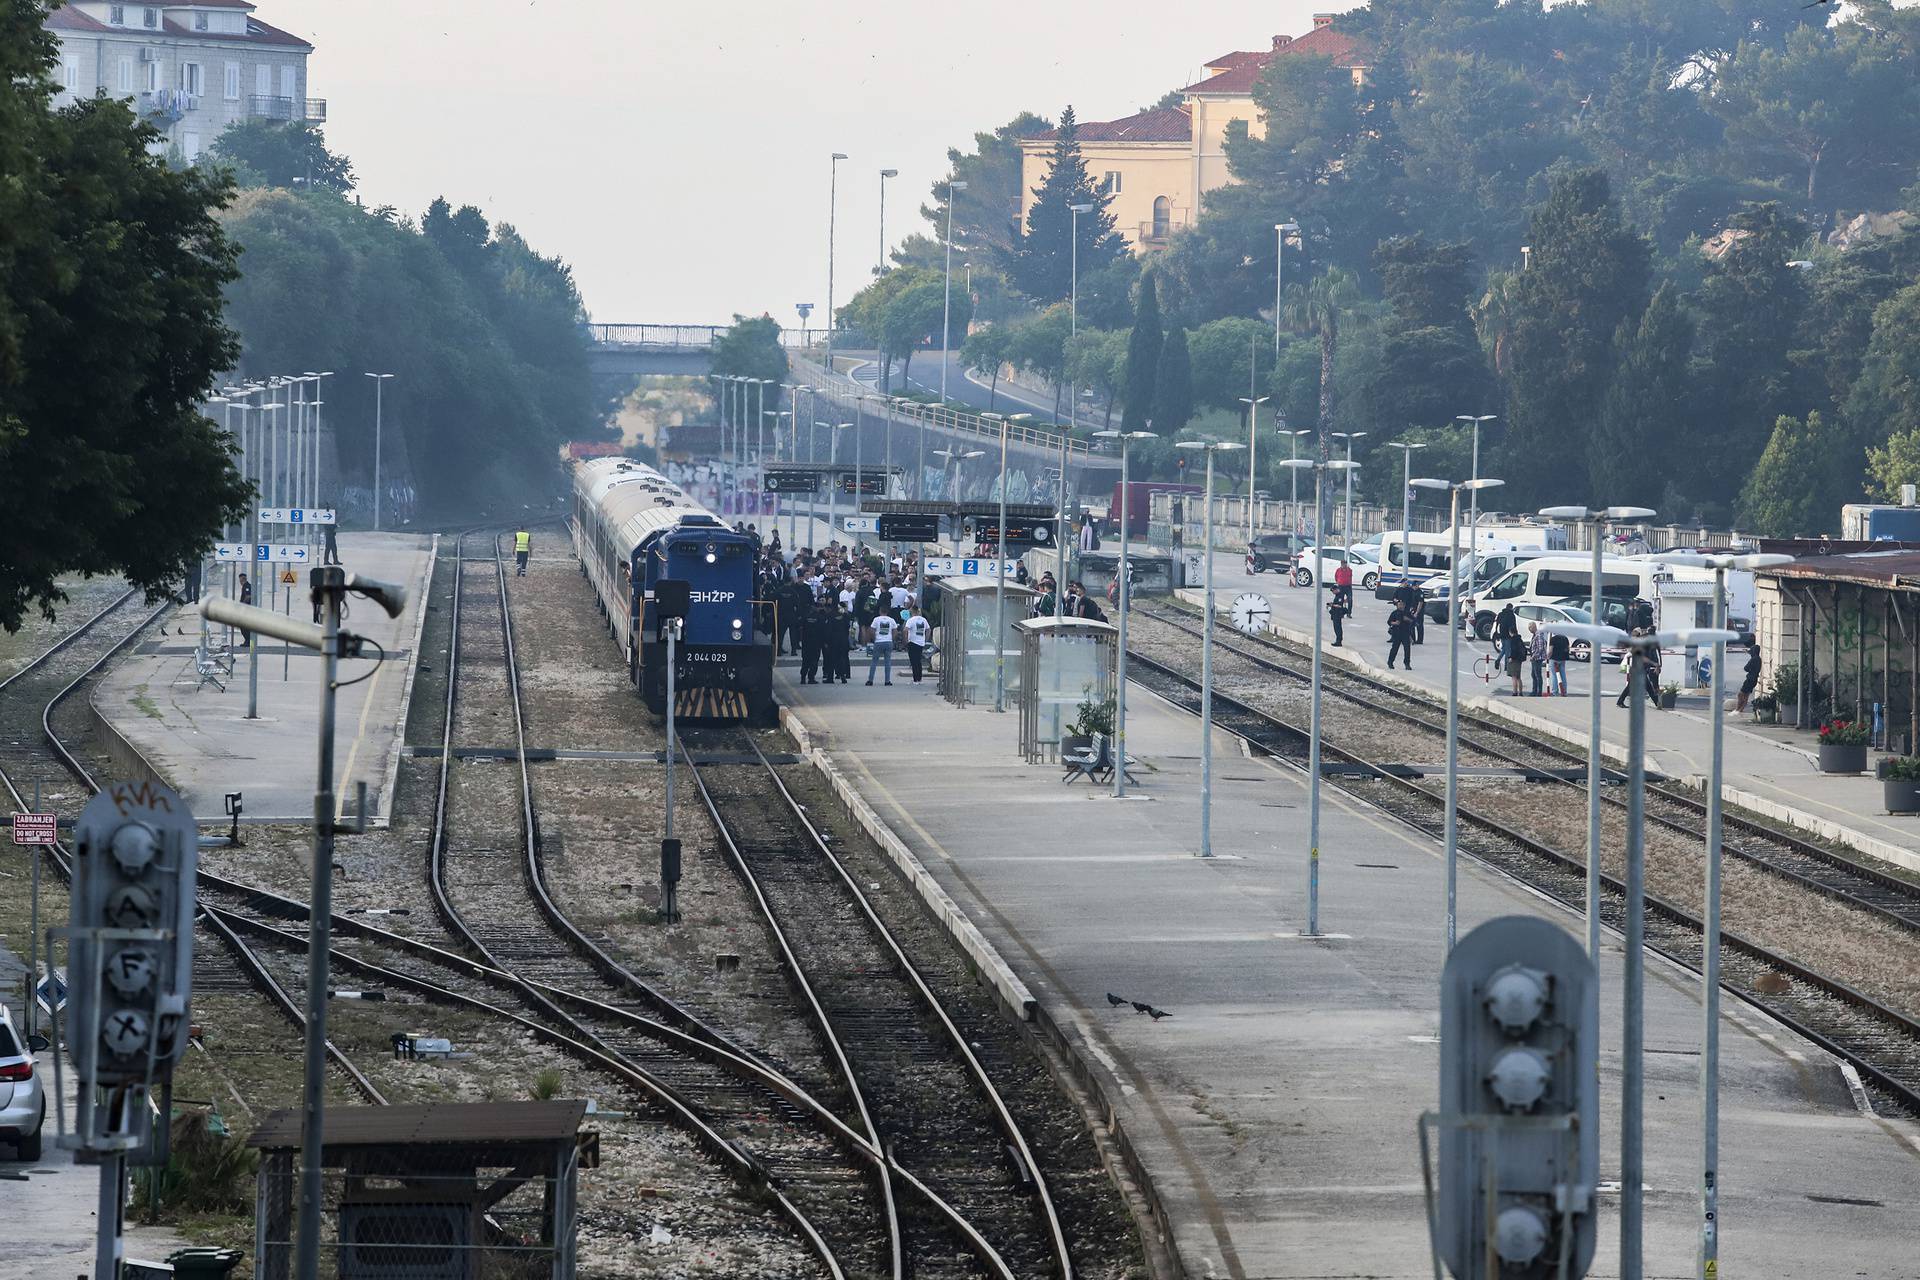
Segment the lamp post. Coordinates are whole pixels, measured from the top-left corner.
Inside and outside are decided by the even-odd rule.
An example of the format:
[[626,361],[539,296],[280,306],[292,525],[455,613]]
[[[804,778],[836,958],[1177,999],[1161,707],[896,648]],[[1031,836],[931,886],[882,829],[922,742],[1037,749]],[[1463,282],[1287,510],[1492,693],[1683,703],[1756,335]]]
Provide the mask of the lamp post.
[[[1456,415],[1454,420],[1472,423],[1472,459],[1471,478],[1477,479],[1479,475],[1478,467],[1480,428],[1481,424],[1487,421],[1496,420],[1498,415]],[[1477,491],[1470,495],[1469,545],[1470,549],[1477,548]]]
[[[1348,468],[1346,474],[1342,539],[1343,561],[1351,545],[1351,517],[1352,511],[1351,496],[1352,468]],[[1353,441],[1368,434],[1365,430],[1354,432],[1331,432],[1330,436],[1346,441],[1346,460],[1352,462]]]
[[1445,952],[1450,954],[1456,939],[1457,897],[1458,695],[1459,605],[1459,496],[1463,490],[1475,495],[1479,490],[1503,485],[1503,480],[1476,477],[1458,483],[1432,478],[1416,478],[1409,481],[1412,486],[1450,491],[1449,635],[1445,815],[1446,904],[1445,913]]
[[[1119,571],[1119,585],[1116,592],[1118,619],[1118,646],[1116,662],[1116,685],[1114,797],[1124,799],[1126,777],[1125,768],[1126,678],[1128,615],[1130,599],[1129,520],[1129,441],[1158,437],[1156,432],[1143,430],[1131,432],[1107,430],[1093,433],[1099,438],[1120,440],[1122,461]],[[1059,598],[1066,585],[1063,577],[1056,584],[1056,617],[1061,613]]]
[[373,479],[374,496],[373,529],[378,532],[381,527],[382,498],[383,494],[381,471],[383,432],[383,390],[385,381],[396,376],[392,373],[368,373],[364,375],[374,380],[376,385],[376,436],[374,454]]
[[1296,526],[1298,525],[1298,496],[1297,489],[1298,463],[1297,446],[1300,437],[1312,434],[1312,429],[1288,429],[1284,411],[1276,411],[1276,423],[1281,433],[1289,437],[1290,453],[1289,461],[1290,491],[1290,505]]
[[[1309,859],[1308,926],[1305,936],[1318,936],[1319,831],[1320,821],[1321,702],[1324,610],[1321,604],[1325,576],[1322,559],[1312,575],[1314,582],[1314,638],[1310,685],[1309,806]],[[1286,464],[1295,477],[1302,468],[1315,471],[1316,529],[1325,508],[1324,477],[1326,470],[1351,471],[1358,466],[1350,460],[1328,460],[1292,459]]]
[[837,422],[829,424],[832,429],[830,434],[829,515],[828,544],[831,545],[838,528],[837,502],[839,490],[837,467],[837,444],[840,432],[855,425],[850,422]]
[[1410,532],[1411,478],[1411,456],[1414,451],[1426,447],[1425,443],[1394,442],[1386,442],[1387,446],[1403,450],[1403,519],[1402,523],[1403,549],[1411,544],[1407,536]]
[[879,256],[874,273],[876,278],[886,275],[885,196],[885,181],[898,175],[897,169],[886,168],[879,170]]
[[1274,333],[1276,363],[1281,351],[1281,336],[1284,250],[1286,237],[1299,231],[1298,224],[1289,221],[1275,225],[1277,243]]
[[1255,535],[1254,495],[1256,479],[1257,431],[1257,410],[1259,405],[1268,401],[1271,397],[1238,397],[1240,403],[1247,406],[1248,446],[1249,457],[1248,470],[1247,517],[1248,547],[1251,552]]
[[[1588,809],[1586,908],[1586,933],[1589,956],[1598,964],[1600,953],[1602,716],[1602,697],[1600,675],[1600,650],[1596,647],[1590,650]],[[1652,509],[1624,506],[1591,509],[1581,506],[1557,506],[1540,509],[1539,515],[1552,519],[1587,520],[1592,522],[1589,613],[1594,624],[1606,625],[1603,585],[1603,531],[1610,522],[1651,518],[1656,514]]]
[[998,539],[995,566],[995,713],[1004,712],[1004,665],[1005,587],[1004,561],[1007,494],[1006,487],[1008,425],[1006,416],[990,412],[981,414],[982,419],[998,422],[1000,434],[1000,454],[998,488],[999,502]]
[[1214,625],[1213,567],[1213,493],[1214,457],[1216,453],[1236,451],[1242,447],[1238,442],[1207,441],[1181,441],[1175,448],[1203,451],[1206,455],[1204,542],[1205,559],[1201,710],[1202,722],[1201,757],[1202,761],[1200,858],[1213,857],[1210,840],[1211,760],[1212,641]]
[[1066,542],[1068,522],[1067,471],[1072,422],[1061,433],[1060,471],[1056,523],[1057,574],[1054,594],[1054,616],[1057,622],[1065,616],[1063,595],[1067,579],[1067,551]]
[[[1687,629],[1633,636],[1615,627],[1592,624],[1550,624],[1550,630],[1589,640],[1596,663],[1602,646],[1625,646],[1629,686],[1628,802],[1625,889],[1620,1192],[1620,1274],[1624,1280],[1642,1280],[1644,1136],[1644,917],[1645,665],[1650,655],[1666,644],[1694,645],[1709,642],[1718,650],[1739,634],[1716,628]],[[1718,936],[1703,935],[1704,957],[1712,957],[1717,972]],[[1717,1125],[1709,1124],[1706,1142],[1717,1145]],[[1709,1171],[1718,1154],[1708,1146]],[[1715,1199],[1717,1188],[1709,1181],[1704,1189]],[[1703,1236],[1718,1224],[1703,1221]],[[1742,558],[1718,557],[1731,562]],[[1707,1068],[1703,1054],[1703,1079]]]
[[827,301],[825,367],[829,377],[834,373],[833,342],[836,321],[834,307],[834,256],[837,215],[837,164],[848,158],[845,153],[832,152],[830,164],[830,202]]
[[[950,350],[950,302],[953,247],[953,218],[955,194],[968,188],[968,182],[949,179],[948,190],[945,247],[945,267],[943,292],[942,362],[940,392],[942,407],[947,403],[947,367]],[[920,484],[916,481],[915,492],[919,497]],[[921,434],[924,447],[924,422]]]
[[1704,875],[1703,952],[1701,973],[1703,1030],[1701,1062],[1702,1132],[1700,1231],[1696,1276],[1711,1280],[1718,1274],[1719,1215],[1718,1208],[1718,1091],[1722,837],[1722,799],[1724,720],[1723,671],[1727,639],[1738,634],[1726,630],[1726,572],[1731,569],[1749,571],[1790,563],[1794,557],[1783,554],[1691,555],[1672,557],[1677,562],[1712,568],[1715,573],[1712,676],[1710,681],[1712,746],[1707,806],[1706,863]]
[[[776,453],[779,453],[780,431],[780,418],[792,416],[792,410],[769,410],[764,412],[765,417],[772,419],[770,428]],[[777,535],[777,508],[769,511],[769,523],[768,540]],[[762,481],[762,493],[759,500],[763,506],[769,504],[770,498],[764,491],[764,460],[761,467]],[[794,536],[790,522],[790,538]]]

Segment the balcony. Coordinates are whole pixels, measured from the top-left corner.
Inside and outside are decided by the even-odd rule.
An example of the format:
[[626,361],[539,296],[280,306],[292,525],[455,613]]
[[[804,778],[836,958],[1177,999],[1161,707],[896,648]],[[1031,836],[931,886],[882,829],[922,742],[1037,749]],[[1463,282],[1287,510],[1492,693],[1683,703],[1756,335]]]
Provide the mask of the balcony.
[[162,120],[169,126],[178,121],[187,113],[198,109],[200,96],[169,88],[142,92],[139,96],[139,110],[141,115]]
[[324,123],[327,117],[327,100],[267,95],[253,95],[248,98],[248,115],[250,119],[290,122]]
[[1142,248],[1163,249],[1169,245],[1174,232],[1184,229],[1189,224],[1188,209],[1178,209],[1170,212],[1168,216],[1137,222],[1134,239]]

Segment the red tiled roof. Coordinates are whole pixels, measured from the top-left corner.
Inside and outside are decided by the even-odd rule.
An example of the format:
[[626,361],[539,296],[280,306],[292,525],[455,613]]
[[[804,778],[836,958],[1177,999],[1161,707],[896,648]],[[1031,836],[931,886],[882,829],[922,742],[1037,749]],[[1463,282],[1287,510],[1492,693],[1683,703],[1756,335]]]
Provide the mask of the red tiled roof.
[[1330,58],[1335,66],[1346,68],[1366,66],[1369,50],[1362,40],[1338,31],[1332,24],[1316,28],[1278,49],[1249,55],[1218,74],[1185,87],[1182,93],[1223,93],[1244,94],[1250,92],[1267,66],[1278,56],[1302,53]]
[[1264,59],[1269,56],[1268,51],[1237,51],[1227,53],[1203,63],[1204,68],[1226,70],[1241,65],[1250,60]]
[[313,48],[310,42],[249,16],[246,34],[233,32],[193,30],[170,18],[164,20],[166,34],[198,39],[294,46],[309,49]]
[[[1150,109],[1113,121],[1079,123],[1076,135],[1078,142],[1186,142],[1191,140],[1191,118],[1183,108]],[[1056,129],[1026,136],[1027,141],[1055,141],[1059,135]]]
[[93,32],[108,32],[114,29],[75,9],[64,5],[51,11],[44,20],[44,26],[49,29],[60,30],[75,30]]

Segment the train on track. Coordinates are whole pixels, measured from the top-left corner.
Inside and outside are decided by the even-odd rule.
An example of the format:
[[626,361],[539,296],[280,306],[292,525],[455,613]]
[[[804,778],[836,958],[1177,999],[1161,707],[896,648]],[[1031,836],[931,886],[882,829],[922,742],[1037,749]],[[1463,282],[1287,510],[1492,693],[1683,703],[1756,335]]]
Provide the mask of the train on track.
[[574,546],[610,629],[623,651],[631,680],[655,715],[666,714],[666,647],[654,613],[654,587],[660,579],[686,580],[691,603],[675,659],[675,715],[689,720],[770,723],[777,714],[771,685],[775,647],[769,607],[754,598],[760,549],[758,538],[734,531],[657,470],[628,458],[582,459],[575,465],[571,519]]

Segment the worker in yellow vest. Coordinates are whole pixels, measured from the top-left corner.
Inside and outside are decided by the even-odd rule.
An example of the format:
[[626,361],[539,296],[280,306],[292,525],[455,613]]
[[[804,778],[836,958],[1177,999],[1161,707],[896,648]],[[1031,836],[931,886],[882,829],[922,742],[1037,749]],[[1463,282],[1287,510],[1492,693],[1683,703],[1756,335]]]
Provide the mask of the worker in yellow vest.
[[530,533],[524,529],[517,532],[514,536],[515,551],[517,563],[516,576],[525,576],[530,553],[531,540]]

